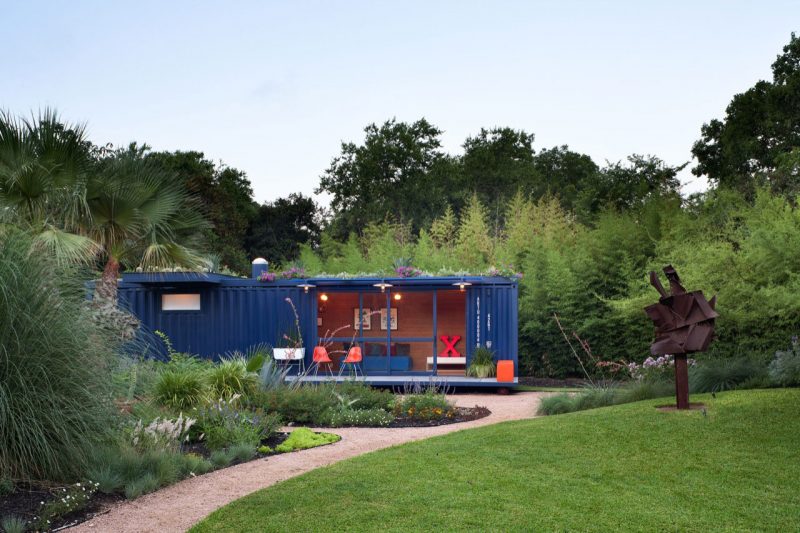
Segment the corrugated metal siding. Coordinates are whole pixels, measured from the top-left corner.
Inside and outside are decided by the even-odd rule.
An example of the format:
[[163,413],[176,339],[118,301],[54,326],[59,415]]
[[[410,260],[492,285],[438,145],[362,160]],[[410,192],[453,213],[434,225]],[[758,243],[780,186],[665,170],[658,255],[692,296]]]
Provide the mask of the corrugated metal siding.
[[[177,289],[167,289],[144,287],[122,287],[119,294],[120,304],[138,317],[146,326],[145,330],[160,330],[168,336],[176,350],[216,359],[228,352],[235,350],[245,351],[252,346],[262,343],[278,346],[282,344],[282,335],[294,329],[294,316],[286,298],[291,298],[297,308],[304,343],[308,346],[316,342],[315,318],[316,314],[314,294],[306,294],[300,289],[288,287],[187,287]],[[161,294],[170,292],[201,293],[201,310],[197,312],[189,311],[161,311]],[[164,353],[164,349],[145,332],[146,340],[150,342],[158,353]]]
[[515,367],[515,375],[518,375],[517,363],[518,359],[518,292],[517,285],[486,285],[469,287],[468,291],[467,308],[467,334],[468,358],[470,358],[475,347],[482,346],[488,347],[494,351],[497,359],[509,359],[514,361]]

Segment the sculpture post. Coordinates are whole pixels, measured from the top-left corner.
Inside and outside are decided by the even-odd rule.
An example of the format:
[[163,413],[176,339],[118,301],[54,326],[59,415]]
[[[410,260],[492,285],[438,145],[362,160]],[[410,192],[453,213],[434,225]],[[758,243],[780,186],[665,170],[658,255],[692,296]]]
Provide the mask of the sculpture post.
[[677,409],[690,409],[689,396],[688,371],[688,363],[686,354],[674,355],[674,363],[676,390],[676,395]]

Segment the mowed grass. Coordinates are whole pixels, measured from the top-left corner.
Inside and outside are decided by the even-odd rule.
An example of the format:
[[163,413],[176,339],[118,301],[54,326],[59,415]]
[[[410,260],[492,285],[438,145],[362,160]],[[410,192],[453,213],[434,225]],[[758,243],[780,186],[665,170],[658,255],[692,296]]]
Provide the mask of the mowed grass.
[[653,409],[662,399],[462,431],[361,456],[300,476],[253,494],[216,511],[191,531],[198,532],[247,531],[437,531],[441,530],[678,531],[797,531],[800,527],[800,390],[756,390],[718,394],[716,400],[707,395],[693,395],[691,400],[707,402],[707,416],[698,411],[664,413]]

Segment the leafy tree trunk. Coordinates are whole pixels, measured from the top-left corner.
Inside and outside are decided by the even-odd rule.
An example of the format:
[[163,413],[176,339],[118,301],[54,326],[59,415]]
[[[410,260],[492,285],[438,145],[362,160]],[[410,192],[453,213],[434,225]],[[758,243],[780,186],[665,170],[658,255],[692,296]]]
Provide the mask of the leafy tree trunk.
[[113,257],[109,257],[100,280],[96,285],[95,296],[106,303],[110,303],[116,305],[117,301],[117,291],[120,263]]

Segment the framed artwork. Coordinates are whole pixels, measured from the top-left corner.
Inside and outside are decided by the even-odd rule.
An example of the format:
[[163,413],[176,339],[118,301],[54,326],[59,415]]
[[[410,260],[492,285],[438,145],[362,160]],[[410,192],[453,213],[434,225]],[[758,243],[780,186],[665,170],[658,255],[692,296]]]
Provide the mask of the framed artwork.
[[[390,317],[390,324],[391,330],[398,330],[398,309],[392,307]],[[381,319],[381,330],[387,330],[387,309],[383,308],[380,313]]]
[[363,330],[371,330],[371,308],[363,308],[361,312],[361,316],[359,320],[359,308],[353,308],[353,319],[354,329],[358,330],[363,322]]

